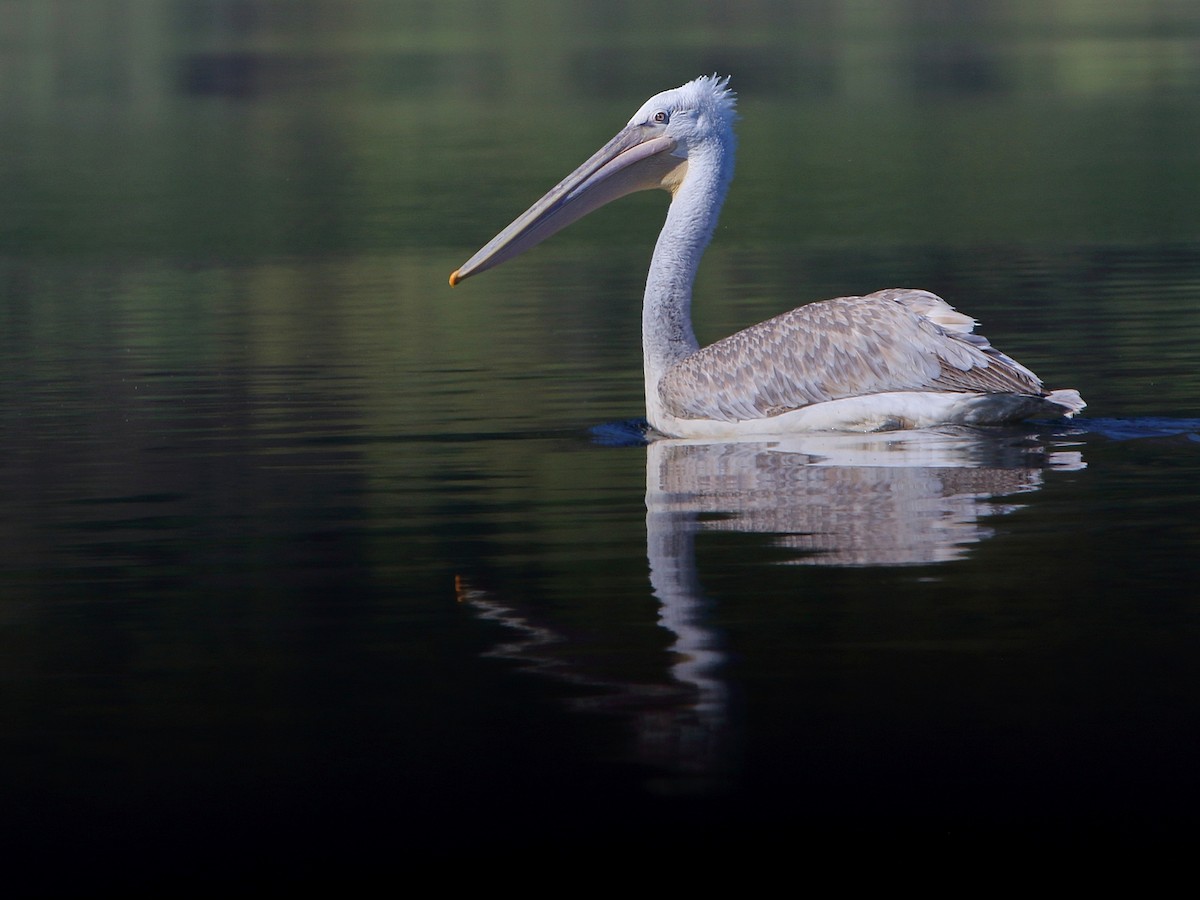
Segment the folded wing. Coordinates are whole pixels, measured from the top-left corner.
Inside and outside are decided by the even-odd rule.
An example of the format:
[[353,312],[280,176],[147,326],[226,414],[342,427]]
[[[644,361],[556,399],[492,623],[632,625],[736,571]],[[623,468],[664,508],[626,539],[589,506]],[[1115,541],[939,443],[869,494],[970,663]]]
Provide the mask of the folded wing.
[[962,314],[934,294],[922,290],[890,289],[859,297],[844,297],[805,305],[723,339],[674,364],[659,382],[658,390],[665,409],[679,418],[733,421],[770,417],[813,404],[843,398],[898,391],[1001,393],[1046,397],[1042,382],[1029,370],[991,346],[985,337],[973,333],[974,320]]

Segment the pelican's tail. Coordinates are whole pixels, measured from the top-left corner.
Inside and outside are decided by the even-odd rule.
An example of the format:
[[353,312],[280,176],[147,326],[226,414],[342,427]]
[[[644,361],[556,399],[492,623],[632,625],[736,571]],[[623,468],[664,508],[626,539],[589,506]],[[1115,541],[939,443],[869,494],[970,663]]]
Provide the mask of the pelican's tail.
[[1068,418],[1075,415],[1087,405],[1077,390],[1071,389],[1054,390],[1043,399],[1046,403],[1058,408],[1056,412],[1061,415]]

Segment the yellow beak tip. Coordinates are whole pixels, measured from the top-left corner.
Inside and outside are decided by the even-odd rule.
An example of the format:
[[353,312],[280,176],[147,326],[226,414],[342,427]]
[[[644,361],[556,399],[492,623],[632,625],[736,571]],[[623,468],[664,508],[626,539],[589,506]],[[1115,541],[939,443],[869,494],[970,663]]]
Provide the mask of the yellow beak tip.
[[456,286],[459,281],[461,280],[459,274],[459,270],[456,270],[450,274],[449,279],[449,285],[452,287]]

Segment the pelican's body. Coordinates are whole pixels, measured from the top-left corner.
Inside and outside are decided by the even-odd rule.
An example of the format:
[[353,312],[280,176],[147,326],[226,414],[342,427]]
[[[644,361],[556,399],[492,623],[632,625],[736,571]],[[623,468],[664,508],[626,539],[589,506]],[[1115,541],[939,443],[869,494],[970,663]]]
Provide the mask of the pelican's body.
[[725,79],[704,77],[651,98],[613,139],[451,275],[451,285],[517,255],[601,205],[636,190],[659,187],[671,192],[672,200],[651,261],[643,305],[643,345],[647,418],[654,429],[667,436],[692,438],[767,435],[820,430],[871,431],[950,424],[1005,424],[1036,416],[1071,416],[1085,405],[1075,390],[1047,392],[1034,374],[971,332],[976,322],[928,291],[895,289],[807,304],[700,349],[691,324],[691,290],[700,259],[713,233],[733,171],[735,101]]

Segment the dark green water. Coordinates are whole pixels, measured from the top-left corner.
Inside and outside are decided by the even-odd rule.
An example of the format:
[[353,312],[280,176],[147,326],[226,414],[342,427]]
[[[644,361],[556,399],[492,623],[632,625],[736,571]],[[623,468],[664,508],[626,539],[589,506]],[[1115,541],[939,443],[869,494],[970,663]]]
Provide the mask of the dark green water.
[[[570,858],[584,865],[668,853],[730,863],[813,842],[1140,841],[1195,833],[1200,789],[1193,758],[1200,734],[1200,171],[1200,16],[1187,4],[969,4],[783,4],[569,3],[179,2],[9,3],[0,37],[0,625],[0,831],[36,894],[69,885],[355,882],[431,861]],[[1007,431],[737,448],[643,446],[627,424],[643,413],[638,327],[641,284],[666,198],[629,197],[525,256],[450,292],[446,275],[607,138],[653,93],[714,69],[730,73],[742,99],[738,176],[696,290],[697,331],[707,341],[808,300],[899,285],[929,288],[980,320],[987,337],[1057,387],[1077,387],[1091,405],[1080,420]]]

